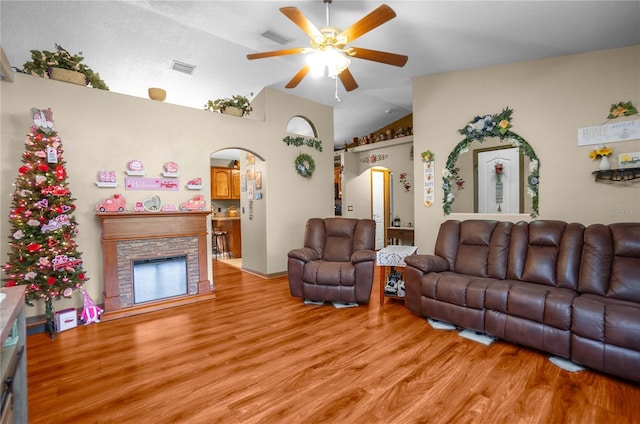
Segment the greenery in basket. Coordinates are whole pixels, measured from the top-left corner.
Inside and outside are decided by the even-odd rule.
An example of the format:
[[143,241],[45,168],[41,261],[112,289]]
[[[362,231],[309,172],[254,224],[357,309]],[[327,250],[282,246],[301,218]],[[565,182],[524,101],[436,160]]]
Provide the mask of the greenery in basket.
[[95,72],[82,62],[85,57],[81,56],[82,52],[72,55],[60,45],[55,44],[56,48],[55,52],[35,50],[30,50],[32,60],[23,64],[23,72],[34,75],[38,75],[45,78],[49,78],[52,68],[60,68],[79,72],[85,75],[86,84],[94,88],[105,90],[109,90],[108,86],[100,77],[99,73]]
[[243,113],[243,116],[249,115],[252,111],[251,105],[249,101],[245,96],[239,95],[235,95],[230,98],[224,98],[213,100],[208,100],[204,107],[206,111],[217,112],[221,113],[228,107],[235,107],[241,109]]

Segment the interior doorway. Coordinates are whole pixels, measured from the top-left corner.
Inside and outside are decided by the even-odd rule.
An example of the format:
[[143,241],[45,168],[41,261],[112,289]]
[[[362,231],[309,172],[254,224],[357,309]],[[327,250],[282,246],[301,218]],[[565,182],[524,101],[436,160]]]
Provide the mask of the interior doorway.
[[497,148],[477,149],[474,152],[474,166],[476,170],[474,208],[476,213],[522,213],[524,200],[520,188],[522,184],[522,156],[517,148],[511,147],[501,147]]
[[391,196],[390,191],[391,187],[390,178],[391,173],[387,168],[371,168],[371,204],[372,218],[376,224],[375,249],[378,250],[386,246],[386,229],[390,224],[391,209],[390,200]]

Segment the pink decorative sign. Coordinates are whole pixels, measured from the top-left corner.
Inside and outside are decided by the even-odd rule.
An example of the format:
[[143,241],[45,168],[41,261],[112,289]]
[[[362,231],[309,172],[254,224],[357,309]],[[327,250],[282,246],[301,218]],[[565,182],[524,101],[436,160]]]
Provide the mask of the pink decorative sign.
[[179,180],[172,178],[133,178],[125,177],[125,190],[154,190],[175,191],[179,191]]

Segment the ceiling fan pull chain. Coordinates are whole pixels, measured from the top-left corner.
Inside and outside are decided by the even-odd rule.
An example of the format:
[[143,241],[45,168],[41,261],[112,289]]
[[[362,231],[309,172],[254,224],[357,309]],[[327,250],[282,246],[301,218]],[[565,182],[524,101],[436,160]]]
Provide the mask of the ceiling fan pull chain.
[[338,78],[334,78],[335,82],[335,97],[338,102],[340,102],[341,101],[338,95]]

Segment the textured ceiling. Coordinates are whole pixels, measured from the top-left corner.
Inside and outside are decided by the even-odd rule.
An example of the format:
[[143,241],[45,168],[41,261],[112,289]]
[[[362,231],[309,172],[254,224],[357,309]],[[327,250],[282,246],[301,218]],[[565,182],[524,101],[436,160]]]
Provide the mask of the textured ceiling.
[[[302,55],[254,60],[245,59],[248,53],[308,46],[308,37],[277,9],[287,6],[297,6],[318,28],[325,25],[325,5],[321,0],[297,1],[2,1],[0,5],[1,43],[12,65],[20,68],[29,58],[29,49],[53,50],[56,42],[73,53],[82,51],[87,64],[101,75],[112,91],[147,98],[147,87],[157,86],[167,89],[167,102],[201,109],[206,100],[238,94],[250,96],[267,86],[334,107],[335,145],[341,148],[346,140],[369,133],[412,112],[411,82],[413,77],[618,47],[640,44],[640,1],[513,1],[509,2],[461,1],[386,1],[398,16],[356,40],[354,46],[408,55],[408,63],[401,68],[353,58],[350,69],[360,87],[347,94],[339,83],[336,95],[335,79],[308,76],[293,90],[283,88],[304,63]],[[379,6],[381,2],[335,0],[330,7],[331,25],[345,29]],[[169,69],[173,59],[195,65],[195,72],[190,76]],[[293,40],[284,47],[260,35],[269,29]]]

